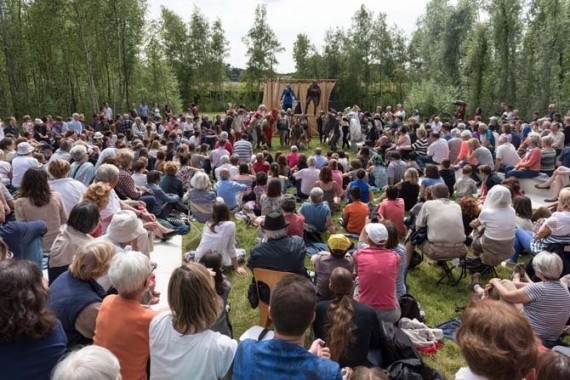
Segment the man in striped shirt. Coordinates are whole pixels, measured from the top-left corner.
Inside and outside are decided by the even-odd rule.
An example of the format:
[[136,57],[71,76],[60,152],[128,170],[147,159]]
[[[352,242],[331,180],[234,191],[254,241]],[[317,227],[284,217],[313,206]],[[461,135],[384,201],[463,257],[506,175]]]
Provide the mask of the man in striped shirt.
[[235,155],[236,153],[239,157],[239,162],[242,163],[246,163],[246,164],[251,162],[251,158],[253,154],[253,149],[252,145],[248,140],[247,133],[243,133],[241,139],[234,144],[233,149]]

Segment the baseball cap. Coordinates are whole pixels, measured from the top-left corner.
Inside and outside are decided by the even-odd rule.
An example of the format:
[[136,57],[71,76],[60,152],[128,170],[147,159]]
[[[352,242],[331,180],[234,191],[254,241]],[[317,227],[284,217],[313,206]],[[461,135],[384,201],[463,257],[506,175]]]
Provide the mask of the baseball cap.
[[347,251],[350,247],[352,243],[351,242],[347,237],[341,234],[335,234],[330,236],[327,242],[330,249],[336,251]]
[[365,226],[365,230],[369,238],[374,244],[379,245],[387,242],[388,238],[388,232],[386,228],[383,224],[375,223],[370,223]]

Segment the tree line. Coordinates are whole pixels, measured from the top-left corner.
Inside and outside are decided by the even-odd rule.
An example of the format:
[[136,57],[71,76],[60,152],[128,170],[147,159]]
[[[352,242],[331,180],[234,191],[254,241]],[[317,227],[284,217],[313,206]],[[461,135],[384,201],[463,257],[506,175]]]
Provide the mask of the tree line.
[[[347,27],[329,28],[323,41],[311,41],[306,34],[299,34],[290,51],[296,67],[294,73],[276,73],[277,54],[284,50],[267,19],[267,7],[261,4],[256,8],[251,29],[242,39],[248,60],[243,71],[226,65],[229,47],[221,21],[194,8],[187,23],[182,17],[163,6],[159,20],[148,21],[146,0],[2,0],[0,7],[0,115],[42,114],[46,113],[67,115],[75,111],[96,112],[105,100],[116,110],[126,110],[132,102],[168,103],[175,112],[185,111],[191,103],[198,103],[203,110],[220,111],[228,101],[253,107],[261,100],[260,85],[264,79],[278,77],[336,79],[337,84],[331,98],[344,106],[356,104],[366,110],[379,105],[403,103],[406,109],[418,109],[422,115],[452,112],[454,99],[466,101],[468,114],[480,106],[486,116],[494,114],[500,102],[512,104],[524,116],[544,110],[549,103],[556,103],[560,109],[570,109],[570,0],[460,0],[453,4],[447,0],[430,0],[409,37],[396,25],[389,25],[387,14],[360,7]],[[241,82],[228,85],[230,77]]]

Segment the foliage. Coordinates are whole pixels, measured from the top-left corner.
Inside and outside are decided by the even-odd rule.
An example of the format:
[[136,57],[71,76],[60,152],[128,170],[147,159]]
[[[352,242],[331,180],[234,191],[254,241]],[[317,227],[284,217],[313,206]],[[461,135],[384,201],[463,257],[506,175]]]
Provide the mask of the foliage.
[[274,69],[277,62],[276,54],[284,50],[268,23],[267,18],[267,8],[265,4],[261,4],[256,7],[253,26],[243,38],[243,41],[247,49],[246,54],[248,58],[247,66],[245,74],[245,79],[252,89],[254,84],[259,84],[263,78],[270,77],[275,74]]

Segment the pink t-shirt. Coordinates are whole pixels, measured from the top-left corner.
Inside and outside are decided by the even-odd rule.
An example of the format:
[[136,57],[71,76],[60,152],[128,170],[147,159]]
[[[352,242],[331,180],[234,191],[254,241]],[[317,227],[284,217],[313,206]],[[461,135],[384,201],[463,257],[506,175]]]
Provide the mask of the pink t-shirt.
[[398,231],[400,237],[404,236],[405,232],[404,222],[405,208],[404,201],[400,198],[394,200],[385,200],[379,205],[378,212],[383,218],[392,221],[395,225]]
[[332,176],[333,180],[337,183],[339,189],[343,189],[343,181],[342,172],[339,170],[332,170]]
[[298,161],[299,153],[297,152],[291,152],[287,157],[288,166],[291,168],[295,167],[297,165]]
[[396,280],[399,269],[399,257],[393,251],[385,249],[369,247],[357,250],[353,256],[357,269],[359,288],[358,301],[377,309],[389,311],[397,308],[396,301]]

